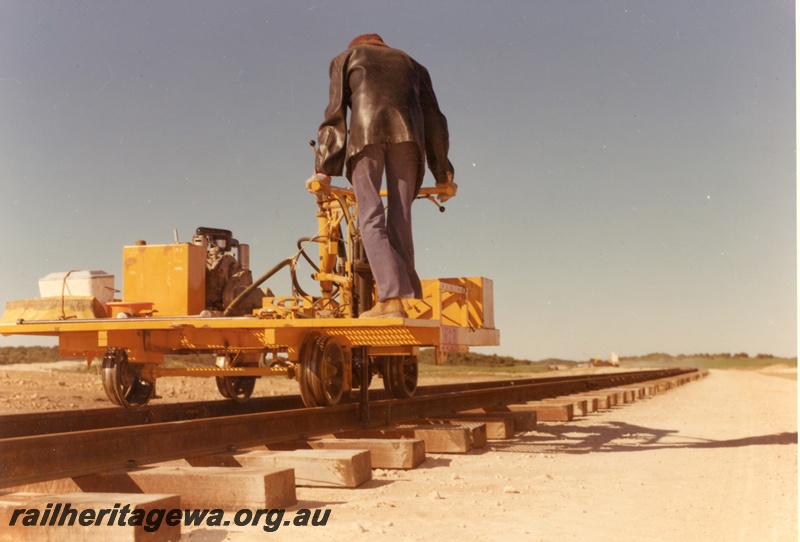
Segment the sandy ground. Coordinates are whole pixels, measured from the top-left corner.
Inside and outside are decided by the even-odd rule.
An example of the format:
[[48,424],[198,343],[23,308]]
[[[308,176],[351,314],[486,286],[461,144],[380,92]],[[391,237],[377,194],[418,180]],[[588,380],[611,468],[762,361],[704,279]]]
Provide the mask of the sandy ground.
[[[88,368],[85,361],[68,360],[51,363],[0,365],[0,414],[4,414],[72,409],[107,408],[112,407],[102,387],[98,361]],[[152,404],[172,403],[184,401],[217,400],[222,399],[213,378],[179,377],[166,377],[158,380],[157,387],[158,398],[154,399]],[[423,366],[420,370],[420,385],[432,385],[456,382],[498,380],[520,378],[520,374],[494,373],[461,371],[455,376],[426,375]],[[297,395],[299,390],[297,381],[280,376],[262,378],[257,381],[253,397],[293,394]],[[555,373],[532,373],[524,376],[531,378]],[[371,388],[380,388],[383,384],[376,378]],[[593,372],[603,372],[602,368]]]
[[[589,541],[593,542],[638,540],[673,541],[797,541],[797,383],[794,369],[773,368],[763,371],[713,371],[709,377],[644,401],[576,419],[568,424],[540,423],[537,431],[517,435],[513,440],[491,442],[487,448],[464,455],[431,454],[420,468],[410,471],[374,470],[374,480],[355,490],[297,488],[299,503],[287,510],[283,520],[292,519],[300,508],[331,510],[326,526],[284,527],[265,533],[263,526],[184,529],[183,541],[218,542],[225,540],[435,540],[439,542],[480,540]],[[0,368],[0,412],[21,411],[32,399],[41,409],[107,405],[96,376]],[[213,382],[199,389],[176,380],[158,391],[166,397],[215,398]]]

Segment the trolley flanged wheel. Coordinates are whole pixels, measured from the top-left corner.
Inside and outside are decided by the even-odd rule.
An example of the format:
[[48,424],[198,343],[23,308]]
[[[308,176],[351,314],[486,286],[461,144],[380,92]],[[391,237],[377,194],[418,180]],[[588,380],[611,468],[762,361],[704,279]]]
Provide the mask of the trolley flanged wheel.
[[[257,377],[250,376],[230,377],[225,377],[217,376],[215,378],[217,387],[222,396],[233,401],[241,404],[249,400],[253,393]],[[237,366],[237,355],[229,355],[227,356],[220,356],[225,358],[224,367],[233,367]]]
[[362,371],[365,370],[370,371],[367,375],[367,389],[372,384],[374,362],[371,357],[367,355],[366,359],[357,359],[353,358],[351,362],[352,368],[352,375],[351,380],[353,389],[360,389],[362,380]]
[[216,377],[216,381],[217,387],[223,397],[230,399],[238,403],[243,403],[249,400],[254,390],[256,377],[251,377],[246,376],[242,377]]
[[109,348],[104,356],[102,370],[102,376],[103,386],[107,396],[114,404],[131,409],[137,409],[145,406],[154,395],[155,384],[141,378],[141,368],[129,363],[125,349],[121,348]]
[[298,378],[302,400],[307,407],[330,406],[338,404],[343,396],[344,389],[345,361],[344,352],[334,338],[322,336],[319,332],[311,332],[306,336],[301,347],[299,363]]
[[416,392],[418,380],[418,361],[416,356],[386,356],[382,367],[384,386],[386,390],[392,397],[402,399],[412,397]]

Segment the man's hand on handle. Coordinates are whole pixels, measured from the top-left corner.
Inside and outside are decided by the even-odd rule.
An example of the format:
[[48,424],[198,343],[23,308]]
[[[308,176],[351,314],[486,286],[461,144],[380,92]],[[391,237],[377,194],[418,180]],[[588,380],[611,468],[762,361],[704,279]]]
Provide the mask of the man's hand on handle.
[[331,177],[323,173],[316,173],[306,181],[306,190],[313,193],[323,193],[329,191],[331,184]]
[[445,191],[437,195],[437,199],[442,203],[444,203],[457,194],[458,186],[453,180],[454,177],[452,172],[447,172],[447,182],[441,184],[437,183],[436,186],[439,189],[444,189]]

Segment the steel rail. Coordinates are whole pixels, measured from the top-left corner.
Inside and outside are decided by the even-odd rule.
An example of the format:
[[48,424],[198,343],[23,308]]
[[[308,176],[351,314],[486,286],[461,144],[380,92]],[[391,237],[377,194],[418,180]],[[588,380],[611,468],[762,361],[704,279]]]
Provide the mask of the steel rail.
[[133,410],[117,407],[36,413],[13,414],[0,416],[0,439],[59,433],[180,421],[305,408],[299,395],[257,397],[241,404],[225,399],[165,404],[149,404],[143,409]]
[[368,427],[374,428],[428,416],[439,416],[462,410],[487,406],[497,406],[632,384],[690,373],[696,369],[672,369],[621,374],[597,375],[590,379],[568,379],[557,382],[539,382],[483,389],[475,389],[415,397],[405,400],[382,400],[369,403],[369,423],[363,422],[359,403],[331,407],[248,414],[203,419],[12,438],[0,440],[0,488],[68,477],[78,477],[106,471],[124,469],[150,463],[222,452],[253,446]]
[[[278,411],[305,408],[299,394],[285,396],[255,397],[242,404],[225,399],[166,404],[149,404],[140,410],[130,410],[117,407],[38,413],[13,414],[0,416],[0,439],[139,425]],[[539,383],[551,383],[590,380],[592,375],[560,375],[556,376],[452,384],[421,386],[417,388],[416,396],[420,396]],[[376,401],[390,398],[385,391],[373,388],[370,392],[370,401]],[[628,373],[616,373],[612,376],[624,375]]]

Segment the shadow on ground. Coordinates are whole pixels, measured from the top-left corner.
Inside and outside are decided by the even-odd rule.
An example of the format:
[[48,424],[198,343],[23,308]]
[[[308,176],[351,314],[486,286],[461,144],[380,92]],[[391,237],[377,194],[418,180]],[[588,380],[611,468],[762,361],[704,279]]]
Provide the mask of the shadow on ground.
[[526,433],[519,437],[505,441],[493,441],[490,445],[493,450],[500,452],[521,452],[575,454],[646,451],[670,449],[734,448],[748,446],[781,445],[798,444],[798,432],[786,432],[725,440],[714,440],[683,435],[676,430],[663,430],[628,424],[623,422],[610,422],[602,424],[583,426],[552,424],[540,424],[536,431]]

